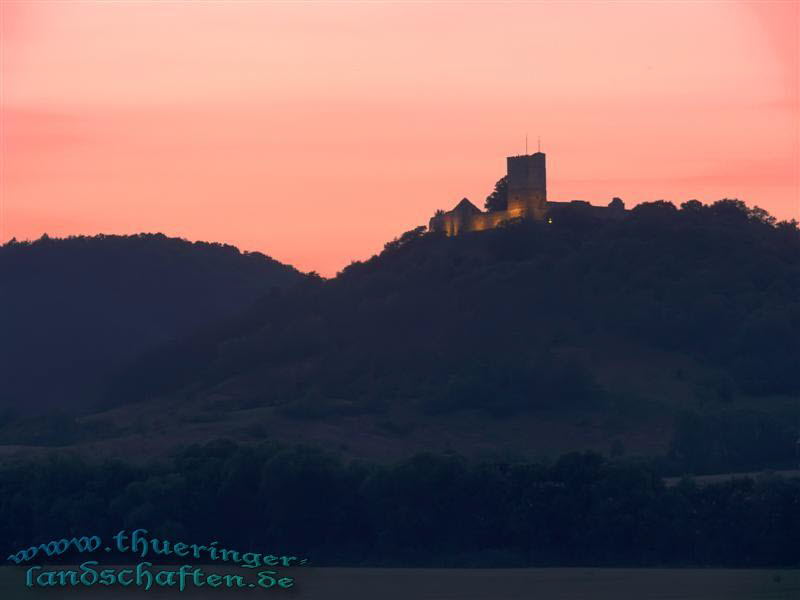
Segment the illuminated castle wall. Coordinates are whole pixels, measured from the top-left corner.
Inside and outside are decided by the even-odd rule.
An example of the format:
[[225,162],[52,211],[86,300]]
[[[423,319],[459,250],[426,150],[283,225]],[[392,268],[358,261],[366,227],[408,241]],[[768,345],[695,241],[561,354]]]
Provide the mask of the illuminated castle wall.
[[450,236],[469,231],[479,231],[496,227],[500,223],[511,219],[526,218],[541,220],[546,218],[548,205],[546,191],[546,170],[545,153],[538,152],[531,155],[507,157],[507,167],[508,205],[505,211],[483,212],[468,200],[464,198],[452,211],[440,213],[431,218],[429,225],[429,231],[442,231]]

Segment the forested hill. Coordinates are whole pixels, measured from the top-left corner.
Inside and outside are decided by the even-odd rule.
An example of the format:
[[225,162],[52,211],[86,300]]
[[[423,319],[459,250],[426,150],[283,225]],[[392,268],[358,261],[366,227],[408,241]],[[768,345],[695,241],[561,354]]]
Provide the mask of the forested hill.
[[[730,199],[706,206],[690,201],[679,209],[666,201],[639,205],[622,221],[598,220],[577,206],[564,212],[555,223],[519,223],[495,230],[448,238],[415,230],[388,244],[382,255],[349,266],[334,280],[307,279],[302,285],[264,297],[257,307],[234,320],[144,356],[115,382],[109,397],[115,401],[136,401],[176,394],[198,404],[211,397],[223,411],[277,404],[281,415],[315,419],[357,414],[389,414],[399,405],[432,415],[473,408],[497,416],[534,411],[647,411],[657,403],[673,415],[687,408],[710,412],[769,406],[765,398],[797,396],[800,386],[800,234],[795,223],[776,223],[767,214]],[[625,358],[653,352],[668,358],[659,366],[681,390],[681,398],[668,397]],[[783,415],[774,433],[771,425],[743,426],[747,435],[771,436],[793,450],[797,423]],[[703,422],[686,434],[702,438]],[[606,375],[615,369],[625,375],[610,381]],[[737,436],[738,416],[733,418],[730,436]],[[639,384],[634,394],[626,379]]]
[[0,247],[0,326],[2,333],[2,355],[0,359],[0,395],[2,407],[24,412],[38,412],[46,408],[69,409],[96,401],[110,373],[147,348],[185,334],[204,323],[224,318],[244,309],[260,295],[303,279],[301,273],[260,253],[243,253],[231,246],[187,241],[158,234],[144,234],[129,236],[103,235],[62,239],[42,238],[33,242],[10,242]]

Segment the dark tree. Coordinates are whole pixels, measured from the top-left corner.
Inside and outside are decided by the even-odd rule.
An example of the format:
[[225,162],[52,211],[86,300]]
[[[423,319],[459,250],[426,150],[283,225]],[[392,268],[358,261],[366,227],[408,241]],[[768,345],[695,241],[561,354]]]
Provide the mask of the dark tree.
[[485,205],[485,209],[490,212],[503,211],[507,210],[508,190],[506,176],[496,182],[493,192],[486,198]]
[[616,210],[624,210],[625,205],[622,199],[618,197],[614,197],[608,205],[609,208]]
[[681,204],[680,209],[686,213],[698,214],[702,211],[704,207],[702,203],[695,199],[691,199]]

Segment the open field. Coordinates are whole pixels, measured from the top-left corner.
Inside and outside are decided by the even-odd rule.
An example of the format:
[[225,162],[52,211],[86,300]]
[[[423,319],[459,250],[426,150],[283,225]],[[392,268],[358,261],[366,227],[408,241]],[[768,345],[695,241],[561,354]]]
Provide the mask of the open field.
[[[296,600],[515,600],[656,600],[786,600],[800,598],[800,570],[648,569],[559,568],[531,569],[440,569],[310,568],[289,569],[279,575],[296,577],[296,587],[287,590],[250,588],[229,591],[188,588],[182,593],[176,589],[156,588],[146,591],[98,586],[92,588],[31,590],[25,587],[25,569],[5,567],[0,570],[0,597],[8,600],[40,598],[79,598],[85,596],[102,600],[121,598],[163,599],[168,598],[246,598],[250,595],[280,597]],[[218,565],[203,568],[209,572],[234,573]],[[238,571],[254,582],[256,574],[252,571]]]
[[[793,478],[800,477],[800,470],[796,469],[792,470],[780,470],[758,471],[735,473],[726,473],[710,475],[691,476],[691,478],[697,485],[706,485],[724,482],[729,480],[746,479],[758,479],[764,477],[777,476],[787,478]],[[671,486],[676,485],[683,479],[680,477],[669,477],[664,480],[667,486]]]

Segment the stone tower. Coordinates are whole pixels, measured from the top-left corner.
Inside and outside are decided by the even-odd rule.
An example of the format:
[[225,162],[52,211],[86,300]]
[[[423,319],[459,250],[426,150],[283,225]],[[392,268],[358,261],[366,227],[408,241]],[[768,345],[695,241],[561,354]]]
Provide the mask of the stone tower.
[[507,157],[507,179],[508,201],[507,211],[509,218],[530,218],[538,220],[544,220],[547,212],[545,153],[540,152],[529,155]]

